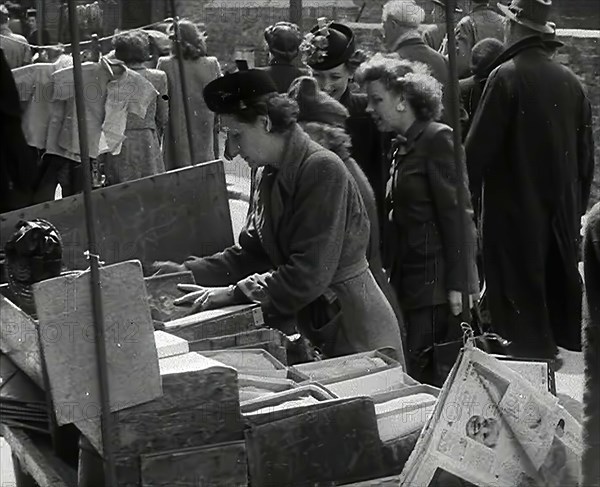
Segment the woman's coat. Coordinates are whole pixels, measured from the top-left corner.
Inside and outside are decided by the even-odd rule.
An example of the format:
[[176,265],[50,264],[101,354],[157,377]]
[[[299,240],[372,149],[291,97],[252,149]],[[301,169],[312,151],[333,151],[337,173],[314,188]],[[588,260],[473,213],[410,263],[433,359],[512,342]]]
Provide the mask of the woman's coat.
[[336,356],[387,347],[394,348],[403,360],[399,327],[393,311],[370,273],[365,255],[369,240],[369,220],[356,183],[344,164],[336,155],[314,142],[297,126],[289,137],[280,170],[276,171],[268,166],[259,171],[252,217],[240,235],[238,244],[208,258],[190,258],[184,263],[194,274],[198,284],[213,286],[237,284],[251,300],[261,303],[265,311],[274,310],[280,315],[297,315],[299,330],[328,356]]

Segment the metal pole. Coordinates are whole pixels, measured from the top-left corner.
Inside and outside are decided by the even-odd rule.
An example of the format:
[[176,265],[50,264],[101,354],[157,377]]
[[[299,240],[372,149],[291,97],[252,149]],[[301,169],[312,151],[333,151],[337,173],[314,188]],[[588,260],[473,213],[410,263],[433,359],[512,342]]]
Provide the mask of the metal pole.
[[178,22],[179,20],[176,9],[175,0],[170,0],[173,17],[174,37],[175,37],[174,41],[180,76],[183,102],[185,122],[186,121],[187,136],[189,147],[190,157],[192,165],[198,162],[195,158],[193,143],[193,132],[191,122],[191,116],[185,72],[180,41],[180,35]]
[[289,9],[289,14],[290,22],[295,24],[299,26],[302,31],[303,9],[302,0],[290,0]]
[[96,218],[93,201],[91,196],[92,188],[84,93],[79,40],[79,25],[75,0],[69,0],[68,3],[72,50],[75,88],[75,98],[78,122],[79,140],[81,161],[84,179],[83,193],[85,208],[91,280],[91,289],[94,323],[95,328],[96,358],[100,382],[101,414],[101,424],[105,480],[105,486],[110,487],[118,486],[114,458],[112,433],[112,417],[110,409],[107,362],[105,336],[99,268],[99,260],[96,242]]
[[38,47],[44,45],[43,35],[45,19],[44,4],[44,0],[37,0],[36,11],[37,36]]
[[[460,251],[461,261],[463,290],[468,288],[469,265],[469,253],[474,249],[469,249],[466,244],[467,242],[465,209],[468,204],[468,197],[467,190],[463,182],[466,178],[463,163],[463,155],[460,119],[459,86],[458,77],[454,17],[456,5],[456,0],[445,0],[448,47],[450,103],[453,138],[454,156],[456,175],[459,218],[459,224],[462,231],[461,248],[456,250]],[[462,299],[463,311],[463,319],[470,322],[469,292],[464,290]]]

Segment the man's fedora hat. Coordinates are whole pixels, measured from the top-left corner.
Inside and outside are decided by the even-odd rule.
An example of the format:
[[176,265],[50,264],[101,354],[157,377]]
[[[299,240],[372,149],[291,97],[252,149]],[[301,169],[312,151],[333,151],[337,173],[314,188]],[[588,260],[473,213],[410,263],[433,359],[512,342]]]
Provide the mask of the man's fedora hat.
[[503,14],[509,19],[531,29],[544,34],[551,34],[555,32],[555,28],[548,20],[552,4],[551,0],[513,0],[509,6],[498,3],[498,7]]

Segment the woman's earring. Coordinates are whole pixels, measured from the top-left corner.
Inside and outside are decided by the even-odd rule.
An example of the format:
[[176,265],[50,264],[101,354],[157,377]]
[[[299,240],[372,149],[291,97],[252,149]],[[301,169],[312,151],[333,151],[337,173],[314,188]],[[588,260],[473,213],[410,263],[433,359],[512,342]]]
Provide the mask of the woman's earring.
[[272,126],[272,125],[271,121],[269,117],[266,117],[265,128],[267,132],[271,132]]
[[402,112],[405,111],[405,105],[403,103],[399,103],[396,108],[398,112]]

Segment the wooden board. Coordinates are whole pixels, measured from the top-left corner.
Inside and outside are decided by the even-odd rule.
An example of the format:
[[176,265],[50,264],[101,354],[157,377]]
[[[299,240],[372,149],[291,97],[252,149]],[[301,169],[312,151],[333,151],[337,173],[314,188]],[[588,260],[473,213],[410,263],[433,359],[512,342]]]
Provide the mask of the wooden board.
[[225,349],[226,350],[203,351],[202,355],[235,368],[240,374],[253,375],[285,379],[288,375],[286,367],[266,351],[261,349]]
[[177,288],[178,284],[195,284],[195,280],[191,271],[182,272],[153,276],[145,278],[145,282],[152,316],[153,319],[162,322],[170,321],[188,315],[190,310],[190,306],[177,306],[172,302],[185,294]]
[[200,340],[194,340],[189,342],[191,351],[198,351],[217,350],[231,348],[240,348],[252,346],[253,349],[255,344],[260,343],[270,342],[280,346],[285,346],[287,339],[282,333],[277,330],[267,329],[261,329],[230,335]]
[[154,332],[155,343],[159,360],[171,356],[189,353],[189,346],[188,341],[159,330]]
[[387,477],[376,479],[372,479],[367,481],[348,484],[343,484],[343,486],[348,487],[398,487],[399,483],[400,475],[396,475],[394,476]]
[[[90,272],[62,276],[37,283],[33,287],[39,318],[40,334],[57,421],[60,426],[83,419],[100,416],[100,395],[95,346],[94,325],[91,297]],[[107,357],[110,404],[111,411],[116,411],[155,399],[162,394],[153,327],[148,305],[141,266],[138,261],[129,261],[100,268],[103,313],[106,330],[105,341]]]
[[[242,427],[236,370],[194,353],[160,359],[163,395],[155,400],[113,413],[115,431],[112,436],[116,441],[115,449],[118,457],[133,469],[132,485],[139,485],[139,479],[134,476],[139,474],[139,455],[181,448],[204,446],[208,444],[242,440]],[[98,452],[102,455],[102,439],[99,419],[78,421],[76,425]]]
[[45,389],[42,367],[41,353],[38,332],[38,323],[3,294],[8,291],[7,285],[1,285],[0,290],[0,350],[5,354],[40,388]]
[[242,441],[208,446],[202,448],[182,449],[170,452],[161,452],[160,454],[146,455],[141,456],[142,487],[171,487],[175,484],[179,487],[193,487],[206,485],[212,487],[244,487],[248,485],[247,465],[245,443]]
[[409,386],[419,385],[415,381],[402,371],[402,367],[396,367],[362,375],[354,378],[335,382],[323,381],[324,386],[339,397],[371,396],[377,394],[402,389]]
[[378,436],[373,404],[368,398],[356,398],[344,402],[333,404],[328,407],[299,414],[286,418],[251,427],[246,430],[246,443],[251,484],[259,486],[271,485],[280,487],[301,486],[328,486],[335,482],[350,482],[376,477],[380,474],[382,466],[381,447]]
[[[184,261],[189,255],[206,256],[222,250],[234,244],[223,164],[218,160],[92,191],[92,198],[96,212],[98,231],[97,235],[99,255],[108,264],[138,258],[149,274],[151,264],[158,260]],[[18,221],[36,218],[46,219],[56,226],[61,234],[64,245],[63,258],[67,269],[85,269],[89,265],[84,254],[87,248],[87,236],[85,222],[83,196],[81,194],[5,213],[0,215],[0,243],[2,247],[12,235]]]
[[4,424],[0,424],[0,436],[4,437],[11,450],[19,460],[22,469],[32,477],[40,487],[77,487],[77,472],[68,466],[53,454],[50,444],[42,441],[38,438],[34,441],[33,436],[17,428],[13,428]]
[[191,341],[200,340],[236,334],[253,330],[264,326],[264,319],[260,305],[256,304],[243,304],[212,310],[205,311],[170,321],[165,323],[165,330],[173,334]]

